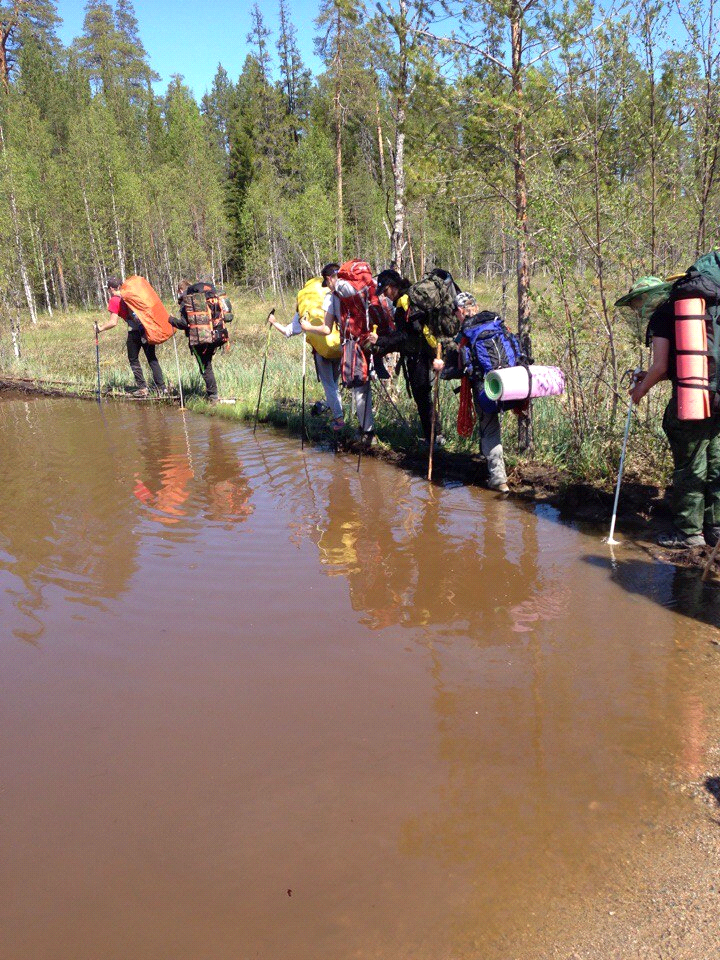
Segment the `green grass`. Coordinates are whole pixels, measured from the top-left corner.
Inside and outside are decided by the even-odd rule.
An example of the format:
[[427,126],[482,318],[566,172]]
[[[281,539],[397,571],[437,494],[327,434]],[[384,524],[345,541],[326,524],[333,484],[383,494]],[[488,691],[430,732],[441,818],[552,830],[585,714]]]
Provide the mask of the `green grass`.
[[[535,448],[532,459],[566,470],[570,480],[580,480],[608,488],[615,480],[627,410],[627,394],[619,394],[613,420],[612,393],[609,388],[593,397],[580,428],[569,396],[538,401],[533,406]],[[82,311],[44,316],[34,325],[24,318],[21,333],[21,358],[15,359],[7,320],[0,328],[0,374],[21,377],[51,383],[63,391],[92,395],[96,392],[97,377],[93,322],[107,319],[105,311]],[[216,416],[240,420],[254,419],[267,341],[266,317],[273,303],[236,291],[230,291],[235,314],[229,351],[218,352],[213,363],[221,397],[237,399],[235,404],[210,407],[204,402],[204,383],[182,332],[175,337],[183,393],[187,407]],[[258,419],[299,433],[302,413],[302,342],[300,336],[287,340],[273,330],[269,341],[268,360]],[[651,393],[651,403],[633,416],[627,471],[628,477],[663,484],[671,467],[659,424],[665,399],[657,389]],[[402,422],[378,385],[374,387],[377,438],[387,447],[399,450],[416,449],[421,432],[417,413],[401,374],[390,394],[408,426]],[[122,395],[134,386],[125,350],[125,325],[121,323],[100,335],[100,374],[103,393]],[[449,451],[477,452],[477,437],[461,439],[455,430],[458,402],[451,383],[440,384],[443,429]],[[306,388],[307,431],[312,442],[332,439],[327,416],[313,417],[308,414],[313,402],[324,399],[309,349]],[[551,332],[540,337],[536,331],[533,351],[538,362],[554,362],[565,368],[562,338]],[[517,419],[511,412],[503,420],[504,447],[509,470],[528,459],[517,454]],[[177,393],[178,379],[174,345],[171,341],[156,348],[168,385]],[[496,289],[478,287],[475,291],[484,307],[500,309]],[[349,393],[344,391],[348,437],[354,434],[355,419],[350,412]],[[277,307],[278,319],[288,320],[292,314],[291,297],[285,297],[286,308]],[[628,367],[634,365],[630,344],[620,345]],[[591,343],[587,351],[588,370],[592,370],[594,356]],[[141,357],[147,380],[151,382],[145,359]]]

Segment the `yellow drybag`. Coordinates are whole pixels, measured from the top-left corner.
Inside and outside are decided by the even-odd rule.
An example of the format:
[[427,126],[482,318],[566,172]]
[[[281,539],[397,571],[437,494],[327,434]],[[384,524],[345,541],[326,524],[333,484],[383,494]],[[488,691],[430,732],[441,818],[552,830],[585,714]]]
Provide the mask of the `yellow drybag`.
[[[312,277],[297,294],[297,312],[301,318],[305,318],[312,324],[316,326],[325,324],[325,313],[323,307],[324,299],[329,290],[322,286],[322,277]],[[329,336],[307,333],[307,340],[311,345],[322,357],[332,360],[340,359],[341,355],[340,337],[339,330],[336,324]]]

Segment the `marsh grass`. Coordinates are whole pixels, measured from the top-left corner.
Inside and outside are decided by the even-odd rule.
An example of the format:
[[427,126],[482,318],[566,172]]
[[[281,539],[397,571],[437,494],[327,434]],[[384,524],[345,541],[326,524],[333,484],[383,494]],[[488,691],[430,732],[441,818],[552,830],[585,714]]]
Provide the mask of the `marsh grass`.
[[[235,399],[235,404],[210,407],[204,400],[204,383],[182,333],[156,349],[170,391],[178,393],[178,364],[186,406],[201,412],[237,420],[254,420],[266,347],[268,358],[258,419],[300,433],[302,414],[302,338],[286,339],[273,330],[268,341],[266,318],[272,304],[246,294],[230,291],[235,313],[229,349],[216,352],[214,363],[221,398]],[[614,417],[608,391],[593,407],[581,433],[573,425],[569,396],[534,402],[534,459],[564,470],[569,478],[607,487],[614,484],[627,409],[627,393],[618,394]],[[37,380],[74,393],[94,395],[97,387],[96,359],[93,323],[107,318],[105,311],[81,311],[42,317],[34,326],[27,319],[21,329],[21,359],[15,359],[7,323],[0,326],[0,372],[7,376]],[[633,414],[627,475],[659,484],[665,481],[671,464],[660,426],[666,391],[654,390],[648,404]],[[379,383],[373,387],[377,436],[382,445],[402,452],[418,449],[422,433],[415,408],[401,374],[387,387],[401,418],[391,405]],[[135,386],[126,355],[124,323],[100,335],[100,377],[103,395],[124,396]],[[458,399],[451,382],[441,382],[440,407],[447,450],[474,454],[478,449],[477,433],[467,440],[459,437],[456,430]],[[325,396],[316,378],[311,351],[308,347],[306,391],[306,431],[311,442],[332,442],[328,415],[311,416],[311,407]],[[536,361],[564,365],[562,340],[551,332],[534,334]],[[509,470],[522,464],[525,459],[517,454],[517,418],[509,412],[503,418],[504,447]],[[345,391],[346,439],[355,435],[356,421],[350,409],[350,394]],[[497,290],[476,289],[479,300],[498,311]],[[635,364],[631,342],[626,343],[622,359],[629,367]],[[287,322],[293,311],[289,305],[276,311],[279,319]],[[153,383],[143,355],[140,355],[148,384]]]

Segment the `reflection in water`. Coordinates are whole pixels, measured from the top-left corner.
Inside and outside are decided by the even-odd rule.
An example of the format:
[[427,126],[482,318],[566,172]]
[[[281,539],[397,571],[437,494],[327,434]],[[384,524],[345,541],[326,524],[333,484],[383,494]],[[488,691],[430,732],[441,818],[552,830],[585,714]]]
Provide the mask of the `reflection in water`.
[[[142,515],[154,523],[176,527],[179,540],[196,537],[203,523],[217,523],[229,530],[252,515],[251,489],[243,474],[236,451],[218,424],[212,423],[193,450],[184,417],[140,405],[132,410],[111,407],[102,411],[88,404],[72,404],[72,416],[62,415],[70,406],[57,401],[14,402],[5,398],[0,404],[0,430],[6,467],[5,496],[0,503],[0,568],[8,579],[7,593],[15,611],[12,633],[19,638],[37,643],[48,629],[42,614],[47,610],[46,591],[60,589],[69,601],[100,608],[121,596],[137,568],[137,554],[142,534],[135,521]],[[29,488],[33,490],[31,504],[26,500]]]
[[571,902],[621,862],[645,823],[667,804],[656,770],[700,777],[711,710],[683,653],[694,641],[690,618],[712,622],[716,603],[689,579],[631,556],[616,568],[586,558],[601,544],[472,488],[438,489],[368,458],[357,475],[354,460],[306,449],[282,437],[141,405],[107,407],[103,424],[93,404],[0,401],[7,499],[0,504],[0,612],[11,637],[43,638],[43,655],[21,643],[0,644],[4,776],[0,816],[13,826],[0,866],[0,924],[12,955],[44,960],[137,956],[284,956],[291,942],[293,960],[470,957],[550,956],[552,944],[521,951],[516,938],[547,914],[549,896]]

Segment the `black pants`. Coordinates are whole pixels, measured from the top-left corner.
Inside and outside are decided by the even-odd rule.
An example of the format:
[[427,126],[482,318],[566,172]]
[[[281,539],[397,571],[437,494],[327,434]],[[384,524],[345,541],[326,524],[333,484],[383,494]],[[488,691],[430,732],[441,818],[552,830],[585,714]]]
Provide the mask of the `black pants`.
[[135,379],[137,389],[143,389],[147,386],[139,359],[141,348],[144,353],[152,372],[154,383],[158,390],[163,390],[165,386],[163,374],[155,352],[155,346],[143,341],[142,332],[129,329],[127,340],[127,352],[129,363]]
[[432,395],[433,373],[432,366],[433,358],[424,353],[418,354],[406,354],[403,360],[407,374],[409,387],[417,408],[425,438],[430,441],[433,418],[433,400]]
[[212,366],[212,361],[217,345],[206,345],[196,346],[190,348],[198,363],[199,368],[205,382],[207,398],[212,399],[217,398],[218,394],[218,390],[214,373]]

